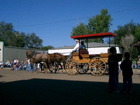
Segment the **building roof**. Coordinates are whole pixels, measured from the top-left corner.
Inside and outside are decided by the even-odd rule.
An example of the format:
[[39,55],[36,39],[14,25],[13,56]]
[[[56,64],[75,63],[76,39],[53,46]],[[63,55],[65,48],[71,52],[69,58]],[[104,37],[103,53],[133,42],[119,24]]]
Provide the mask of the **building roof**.
[[[88,48],[92,48],[101,47],[109,47],[109,45],[109,44],[102,43],[92,42],[90,43],[88,43]],[[67,46],[55,48],[53,49],[73,49],[75,45],[71,45],[73,46]],[[112,44],[110,44],[110,46],[116,46],[118,45]],[[86,42],[85,45],[87,46]]]

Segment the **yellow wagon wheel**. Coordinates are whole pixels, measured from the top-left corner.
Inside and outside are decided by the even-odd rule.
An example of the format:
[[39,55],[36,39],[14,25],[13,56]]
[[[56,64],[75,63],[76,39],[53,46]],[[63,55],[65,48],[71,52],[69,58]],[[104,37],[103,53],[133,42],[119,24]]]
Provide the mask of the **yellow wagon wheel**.
[[69,59],[66,61],[66,65],[65,68],[66,66],[66,71],[69,75],[73,75],[76,74],[79,68],[79,65],[77,61],[73,59]]
[[91,59],[89,63],[90,63],[90,69],[92,74],[95,75],[102,75],[106,70],[106,64],[104,60],[100,57],[93,57],[95,58]]

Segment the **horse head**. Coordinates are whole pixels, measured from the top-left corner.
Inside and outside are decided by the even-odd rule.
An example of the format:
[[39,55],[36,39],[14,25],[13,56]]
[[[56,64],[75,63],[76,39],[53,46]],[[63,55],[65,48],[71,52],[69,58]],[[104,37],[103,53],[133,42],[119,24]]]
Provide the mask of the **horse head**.
[[35,53],[35,51],[32,51],[30,50],[26,52],[26,55],[28,59],[32,58]]

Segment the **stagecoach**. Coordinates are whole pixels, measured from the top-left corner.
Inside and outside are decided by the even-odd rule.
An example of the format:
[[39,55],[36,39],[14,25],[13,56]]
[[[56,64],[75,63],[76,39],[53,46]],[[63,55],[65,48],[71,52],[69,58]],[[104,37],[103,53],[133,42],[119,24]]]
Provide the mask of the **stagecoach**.
[[[98,55],[92,56],[89,54],[88,49],[88,44],[87,42],[87,49],[79,49],[79,52],[73,52],[72,55],[72,59],[70,59],[70,58],[66,60],[66,70],[68,74],[73,75],[78,73],[80,74],[84,74],[88,72],[89,72],[94,75],[101,75],[105,73],[107,69],[108,59],[110,53],[108,52],[110,51],[106,51],[106,53],[102,53]],[[91,34],[85,35],[71,36],[71,38],[79,40],[86,40],[88,42],[88,40],[92,38],[103,38],[108,37],[109,39],[109,47],[113,47],[111,46],[110,45],[110,38],[112,37],[116,37],[116,35],[112,33],[108,32],[109,33],[105,33]],[[118,54],[118,55],[121,60],[122,55],[123,54]]]

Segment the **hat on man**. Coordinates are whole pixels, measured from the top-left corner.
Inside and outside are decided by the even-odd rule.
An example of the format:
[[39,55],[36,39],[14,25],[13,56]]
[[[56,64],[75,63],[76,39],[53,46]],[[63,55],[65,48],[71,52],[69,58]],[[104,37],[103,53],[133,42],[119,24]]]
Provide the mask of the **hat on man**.
[[76,39],[75,41],[78,42],[80,41]]

